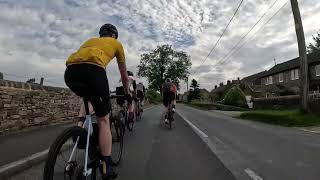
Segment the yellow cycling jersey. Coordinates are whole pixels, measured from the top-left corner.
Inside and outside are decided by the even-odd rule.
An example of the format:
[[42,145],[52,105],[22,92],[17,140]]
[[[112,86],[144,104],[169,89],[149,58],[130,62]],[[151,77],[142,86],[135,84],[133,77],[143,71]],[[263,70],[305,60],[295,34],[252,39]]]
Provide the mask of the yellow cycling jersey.
[[107,68],[106,67],[111,60],[115,57],[117,58],[118,62],[123,63],[125,62],[125,58],[124,51],[122,44],[117,40],[113,38],[109,37],[103,37],[99,38],[92,38],[86,41],[78,50],[78,51],[70,55],[67,61],[66,60],[66,65],[87,63],[97,65],[103,68]]

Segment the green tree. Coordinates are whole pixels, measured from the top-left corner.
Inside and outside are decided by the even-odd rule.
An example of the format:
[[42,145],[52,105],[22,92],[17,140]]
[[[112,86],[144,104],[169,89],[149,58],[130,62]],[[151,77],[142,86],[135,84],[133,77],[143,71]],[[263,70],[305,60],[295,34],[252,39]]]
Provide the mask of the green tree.
[[199,99],[200,97],[200,91],[198,82],[194,79],[192,79],[189,92],[188,101],[188,102],[192,102],[190,101],[194,99]]
[[308,53],[319,52],[320,54],[320,30],[317,34],[317,36],[313,36],[313,40],[315,41],[315,44],[309,43],[308,48],[307,46],[307,51]]
[[157,90],[161,90],[161,86],[165,81],[166,78],[171,78],[177,85],[179,88],[179,81],[184,80],[184,82],[187,78],[191,64],[190,56],[188,56],[185,52],[181,51],[177,51],[173,49],[170,45],[166,44],[167,45],[163,45],[156,47],[158,48],[149,53],[142,54],[141,57],[140,63],[138,66],[138,77],[147,77],[149,84],[149,88]]
[[161,97],[160,93],[152,89],[148,89],[146,92],[146,97],[150,103],[156,104],[160,102],[161,102],[162,97]]

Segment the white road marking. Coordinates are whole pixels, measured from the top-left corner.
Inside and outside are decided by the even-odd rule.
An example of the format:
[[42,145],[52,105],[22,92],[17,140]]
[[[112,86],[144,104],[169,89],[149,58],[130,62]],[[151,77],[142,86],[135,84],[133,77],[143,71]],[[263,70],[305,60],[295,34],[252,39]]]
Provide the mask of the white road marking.
[[262,180],[264,179],[259,176],[252,170],[248,168],[244,170],[253,180]]
[[181,114],[182,113],[177,112],[182,118],[183,119],[198,133],[203,137],[206,138],[208,138],[208,135],[206,134],[192,123],[185,117]]
[[218,138],[219,137],[214,136],[215,140],[219,142],[220,144],[224,145],[224,142]]
[[[319,131],[313,131],[314,130],[300,129],[300,130],[305,131],[305,132],[314,133],[314,134],[320,134],[320,132]],[[298,128],[299,129],[299,128]]]

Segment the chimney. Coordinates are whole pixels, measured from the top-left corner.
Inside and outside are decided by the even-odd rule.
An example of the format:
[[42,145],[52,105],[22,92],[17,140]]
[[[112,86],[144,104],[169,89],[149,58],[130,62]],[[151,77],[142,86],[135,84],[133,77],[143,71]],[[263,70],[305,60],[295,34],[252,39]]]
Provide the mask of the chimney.
[[44,78],[42,76],[40,80],[40,85],[43,86]]

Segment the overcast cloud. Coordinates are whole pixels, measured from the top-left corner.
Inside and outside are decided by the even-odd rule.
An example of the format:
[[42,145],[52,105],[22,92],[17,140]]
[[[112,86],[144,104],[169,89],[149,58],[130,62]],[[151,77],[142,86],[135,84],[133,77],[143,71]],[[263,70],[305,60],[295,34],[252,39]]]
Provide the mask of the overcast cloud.
[[[265,70],[273,66],[275,57],[278,63],[298,56],[297,46],[293,20],[289,2],[257,35],[251,36],[288,0],[279,0],[258,25],[249,35],[247,39],[252,39],[230,58],[225,61],[220,61],[255,23],[275,0],[245,0],[234,20],[214,52],[203,65],[199,66],[215,43],[234,12],[240,0],[183,0],[160,0],[156,1],[146,0],[114,0],[110,1],[96,0],[48,0],[44,1],[24,0],[0,0],[0,72],[4,73],[5,79],[25,81],[29,78],[35,77],[38,81],[43,76],[47,85],[64,86],[63,75],[65,68],[64,64],[67,57],[79,47],[81,43],[92,36],[96,36],[100,26],[105,23],[114,23],[119,29],[119,40],[124,44],[129,69],[135,72],[140,60],[140,54],[152,50],[158,45],[166,43],[172,44],[176,49],[186,51],[191,57],[192,62],[191,77],[197,79],[202,87],[210,90],[217,84]],[[307,43],[312,42],[312,37],[320,28],[320,2],[316,0],[299,0]],[[115,87],[119,79],[116,63],[113,61],[107,70],[111,88]],[[186,90],[186,85],[182,82],[182,90]]]

